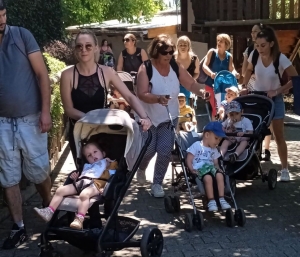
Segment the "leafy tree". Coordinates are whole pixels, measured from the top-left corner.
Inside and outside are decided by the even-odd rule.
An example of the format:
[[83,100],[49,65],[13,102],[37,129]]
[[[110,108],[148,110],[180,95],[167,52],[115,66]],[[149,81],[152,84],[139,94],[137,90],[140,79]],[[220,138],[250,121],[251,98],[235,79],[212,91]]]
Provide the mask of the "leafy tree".
[[124,21],[125,20],[129,22],[139,22],[142,15],[147,19],[149,19],[158,11],[164,8],[163,0],[62,0],[63,6],[63,15],[64,25],[67,26],[72,25],[87,24],[95,22],[100,22],[104,20],[116,19]]

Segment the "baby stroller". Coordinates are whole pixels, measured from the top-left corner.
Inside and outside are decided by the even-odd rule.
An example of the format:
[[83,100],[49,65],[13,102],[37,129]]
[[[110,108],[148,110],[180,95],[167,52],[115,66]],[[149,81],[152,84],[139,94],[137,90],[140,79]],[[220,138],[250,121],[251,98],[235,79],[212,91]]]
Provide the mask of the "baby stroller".
[[[163,248],[163,237],[161,231],[156,228],[144,232],[141,240],[136,241],[132,239],[139,227],[140,222],[135,219],[118,215],[118,209],[120,205],[151,140],[152,135],[150,133],[144,145],[138,124],[133,120],[129,116],[126,112],[119,110],[100,109],[89,112],[75,124],[74,133],[75,142],[77,146],[77,156],[80,157],[80,149],[79,145],[81,140],[91,138],[101,143],[109,146],[107,156],[118,161],[119,166],[115,174],[111,176],[106,185],[102,196],[93,197],[90,201],[90,207],[83,226],[83,230],[74,230],[69,227],[70,223],[74,217],[78,204],[78,196],[65,197],[48,224],[45,230],[41,235],[41,248],[40,257],[50,257],[59,256],[52,247],[50,241],[55,240],[63,240],[85,251],[97,252],[101,256],[110,256],[113,251],[117,251],[129,247],[139,247],[143,256],[161,256]],[[99,206],[104,204],[104,213],[99,214]],[[107,220],[103,227],[101,219]]]
[[[249,119],[252,123],[254,131],[252,135],[248,135],[250,138],[248,146],[242,154],[240,155],[234,164],[224,161],[224,165],[233,187],[235,191],[235,180],[250,180],[260,174],[263,182],[267,181],[269,189],[275,189],[277,182],[277,170],[271,168],[268,173],[263,172],[261,164],[260,164],[262,144],[264,138],[267,134],[270,124],[274,115],[274,105],[273,100],[265,96],[252,94],[253,95],[242,96],[235,99],[237,101],[242,105],[243,112],[243,116]],[[234,152],[236,145],[230,147],[224,159],[225,161],[227,154]],[[236,136],[236,132],[232,134],[225,134],[230,136],[231,135]]]
[[[204,186],[200,179],[191,174],[186,165],[185,158],[187,154],[186,149],[195,142],[202,140],[202,135],[194,132],[186,132],[180,131],[177,135],[170,113],[169,114],[172,128],[175,134],[175,148],[172,154],[172,178],[173,196],[166,196],[164,199],[164,204],[166,212],[171,213],[180,211],[180,197],[174,193],[179,191],[184,192],[188,191],[189,201],[193,208],[193,213],[186,213],[184,218],[185,230],[190,232],[194,226],[199,230],[204,229],[204,221],[202,213],[197,210],[191,188],[195,186],[197,187],[200,193],[204,208],[207,209],[207,198],[205,194]],[[230,188],[229,177],[225,174],[225,197],[230,199],[234,206],[235,213],[230,209],[226,210],[226,222],[229,227],[233,227],[236,221],[239,226],[244,226],[246,219],[243,209],[237,207],[232,189]],[[220,162],[220,166],[224,171],[224,169],[221,159]]]
[[115,59],[113,54],[109,52],[105,52],[101,54],[99,60],[99,64],[115,68]]
[[122,71],[117,71],[118,75],[120,78],[124,83],[133,95],[134,93],[135,95],[135,87],[134,89],[135,79],[136,73],[134,72],[129,74],[129,73]]

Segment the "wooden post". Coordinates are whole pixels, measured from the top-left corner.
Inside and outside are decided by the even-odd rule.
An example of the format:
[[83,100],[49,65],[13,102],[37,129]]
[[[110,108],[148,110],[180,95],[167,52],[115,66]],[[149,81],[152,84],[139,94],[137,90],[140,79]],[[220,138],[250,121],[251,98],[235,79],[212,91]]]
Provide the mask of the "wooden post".
[[246,0],[246,6],[245,19],[247,20],[251,20],[252,18],[252,1],[254,0]]
[[269,15],[270,17],[269,4],[269,0],[261,0],[262,4],[262,17],[260,18],[264,19],[268,19],[270,18]]
[[233,1],[231,0],[227,0],[227,11],[226,9],[227,13],[227,19],[225,20],[235,20],[236,18],[237,17],[233,17]]
[[214,48],[216,47],[216,43],[217,29],[216,27],[210,27],[209,32],[209,39],[208,46],[209,50],[210,48]]
[[283,20],[285,19],[285,12],[286,14],[285,4],[286,0],[281,0],[281,10],[280,19]]
[[[222,21],[224,20],[224,1],[219,1],[219,15],[218,19]],[[226,17],[225,20],[227,20]]]
[[262,17],[262,1],[260,0],[256,0],[255,3],[255,19],[261,19]]
[[209,5],[209,9],[208,7],[209,13],[209,21],[216,21],[217,19],[217,8],[218,10],[217,0],[212,0],[208,1]]
[[181,7],[181,31],[188,31],[188,2],[187,0],[182,0],[180,1]]
[[243,14],[244,10],[244,5],[243,1],[241,1],[237,0],[237,20],[243,20],[244,18]]
[[277,0],[272,0],[272,9],[271,18],[270,16],[271,20],[275,20],[276,19],[277,9]]
[[[294,3],[294,0],[290,0],[289,3],[289,19],[294,19],[295,17],[295,8],[296,10],[295,6],[296,7]],[[300,18],[299,15],[299,8],[298,11],[298,19]],[[299,3],[298,1],[298,5],[299,7]]]

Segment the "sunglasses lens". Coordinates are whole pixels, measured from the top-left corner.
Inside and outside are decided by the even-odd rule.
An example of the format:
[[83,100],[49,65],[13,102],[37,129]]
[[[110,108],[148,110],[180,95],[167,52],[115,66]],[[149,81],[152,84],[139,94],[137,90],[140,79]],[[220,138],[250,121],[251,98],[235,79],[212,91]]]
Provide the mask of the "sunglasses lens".
[[83,47],[80,45],[76,45],[75,48],[76,51],[82,51]]
[[87,44],[85,47],[87,51],[91,51],[92,49],[92,45],[91,44]]
[[125,42],[129,42],[131,40],[129,38],[125,38],[124,41]]

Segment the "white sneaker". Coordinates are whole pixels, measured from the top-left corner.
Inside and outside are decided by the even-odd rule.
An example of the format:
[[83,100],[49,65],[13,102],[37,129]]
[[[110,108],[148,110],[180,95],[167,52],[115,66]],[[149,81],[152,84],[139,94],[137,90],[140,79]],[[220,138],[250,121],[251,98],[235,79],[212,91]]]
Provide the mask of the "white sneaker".
[[222,210],[226,210],[231,208],[231,207],[228,203],[224,198],[220,198],[219,200],[221,207]]
[[146,183],[146,179],[145,170],[142,170],[138,168],[136,175],[137,182],[141,185],[144,185]]
[[165,195],[164,191],[161,185],[157,184],[153,184],[151,187],[151,193],[154,197],[159,198],[164,197]]
[[289,172],[287,169],[285,169],[281,170],[281,172],[280,181],[285,182],[286,182],[290,181],[290,177]]
[[208,206],[208,211],[213,212],[218,211],[218,208],[215,200],[210,200],[207,206]]
[[50,221],[54,213],[50,210],[51,209],[47,207],[45,208],[40,209],[36,207],[34,209],[35,211],[38,215],[40,217],[45,221],[48,222]]

